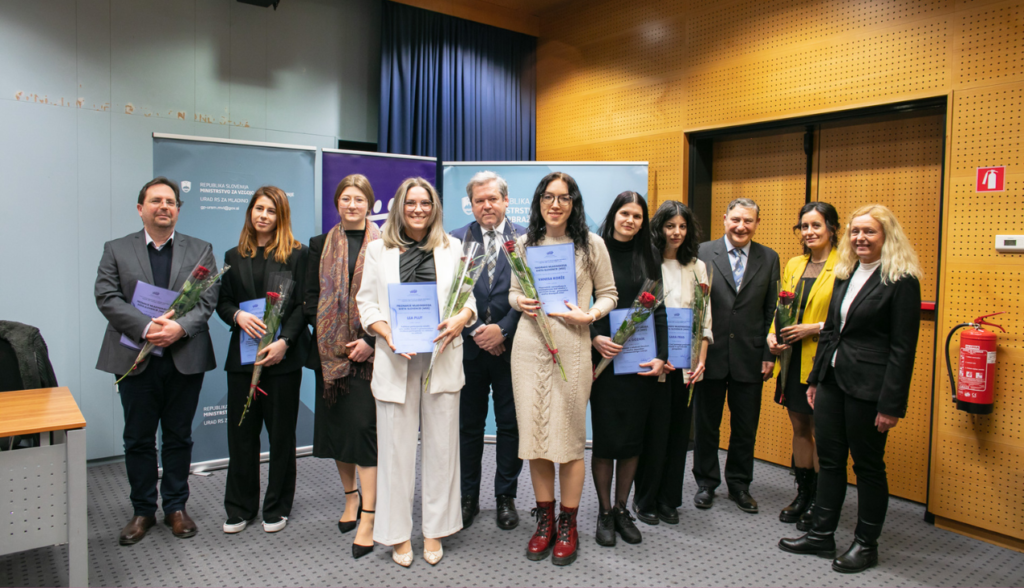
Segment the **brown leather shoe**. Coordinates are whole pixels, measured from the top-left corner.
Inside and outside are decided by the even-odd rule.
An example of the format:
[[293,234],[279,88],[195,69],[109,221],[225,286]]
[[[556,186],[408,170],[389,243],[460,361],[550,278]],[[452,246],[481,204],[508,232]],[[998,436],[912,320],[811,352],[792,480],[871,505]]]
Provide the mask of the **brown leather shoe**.
[[146,534],[148,530],[156,524],[155,516],[134,516],[122,530],[119,537],[119,545],[132,545],[142,540]]
[[197,527],[185,510],[179,510],[166,515],[164,520],[165,524],[171,527],[173,535],[179,538],[188,538],[194,536],[197,532]]

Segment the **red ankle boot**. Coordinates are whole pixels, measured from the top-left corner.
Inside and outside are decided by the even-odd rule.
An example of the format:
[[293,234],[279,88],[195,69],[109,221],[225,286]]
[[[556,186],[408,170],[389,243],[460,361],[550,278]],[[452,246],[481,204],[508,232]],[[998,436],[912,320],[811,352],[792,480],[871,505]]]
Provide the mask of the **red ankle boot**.
[[536,516],[537,522],[537,528],[528,545],[527,558],[532,561],[539,561],[545,559],[552,550],[555,518],[554,511],[554,501],[549,502],[537,502],[536,508],[532,509],[531,514]]
[[556,537],[553,550],[553,564],[564,566],[574,562],[578,553],[578,535],[576,521],[578,508],[570,508],[560,505],[561,512],[559,516]]

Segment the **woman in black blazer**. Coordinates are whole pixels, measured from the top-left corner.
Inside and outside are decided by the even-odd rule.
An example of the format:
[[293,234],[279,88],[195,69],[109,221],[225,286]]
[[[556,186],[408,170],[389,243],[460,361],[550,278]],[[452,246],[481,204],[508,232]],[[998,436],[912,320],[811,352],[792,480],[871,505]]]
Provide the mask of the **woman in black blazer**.
[[808,383],[807,398],[814,411],[815,433],[820,464],[817,494],[810,532],[800,538],[780,540],[779,547],[787,552],[833,557],[837,548],[834,539],[847,486],[847,454],[853,458],[858,490],[858,521],[852,546],[831,563],[834,571],[854,574],[878,564],[877,543],[887,511],[888,489],[884,458],[887,433],[905,415],[912,376],[920,321],[920,270],[916,254],[893,213],[882,205],[867,205],[854,212],[840,246],[834,291]]
[[[225,533],[239,533],[259,514],[260,461],[260,433],[265,423],[270,441],[270,465],[267,488],[263,503],[263,525],[266,532],[280,531],[286,524],[293,502],[296,480],[296,431],[302,370],[311,342],[302,309],[302,287],[308,250],[292,236],[287,195],[277,187],[263,186],[255,192],[249,204],[238,246],[225,253],[225,264],[231,266],[222,279],[217,310],[221,319],[231,327],[231,339],[225,364],[228,380],[228,435],[229,463],[225,493],[225,507],[228,517],[222,528]],[[265,394],[258,391],[243,422],[239,423],[248,396],[254,364],[242,365],[240,343],[242,330],[257,341],[267,332],[261,317],[239,309],[243,302],[264,298],[275,277],[280,273],[295,283],[286,297],[279,338],[269,345],[255,363],[263,367],[259,387]]]

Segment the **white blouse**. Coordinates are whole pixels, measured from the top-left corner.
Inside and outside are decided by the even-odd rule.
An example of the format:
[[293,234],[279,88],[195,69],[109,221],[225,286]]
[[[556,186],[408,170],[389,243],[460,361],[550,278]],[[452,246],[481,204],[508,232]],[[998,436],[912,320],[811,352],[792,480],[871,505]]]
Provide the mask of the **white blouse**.
[[[878,269],[881,264],[880,258],[878,261],[868,264],[860,264],[851,277],[849,283],[848,287],[841,304],[840,313],[841,321],[839,331],[841,332],[845,326],[848,312],[854,300],[866,282],[874,272]],[[833,355],[831,364],[834,368],[838,350]]]
[[[684,267],[675,259],[663,260],[662,265],[663,284],[665,292],[665,306],[673,308],[691,308],[693,303],[695,282],[694,273],[699,278],[701,283],[708,283],[708,278],[704,262],[694,259]],[[709,303],[704,325],[704,336],[713,344],[712,321]]]

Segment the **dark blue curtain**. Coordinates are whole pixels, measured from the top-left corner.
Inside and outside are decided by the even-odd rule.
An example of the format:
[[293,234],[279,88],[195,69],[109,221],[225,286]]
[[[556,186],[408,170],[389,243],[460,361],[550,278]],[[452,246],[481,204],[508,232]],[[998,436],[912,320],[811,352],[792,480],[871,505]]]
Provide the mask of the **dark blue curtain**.
[[440,157],[443,161],[529,161],[535,159],[536,80],[535,68],[536,38],[529,36],[392,2],[383,2],[381,101],[378,143],[381,152]]

